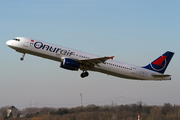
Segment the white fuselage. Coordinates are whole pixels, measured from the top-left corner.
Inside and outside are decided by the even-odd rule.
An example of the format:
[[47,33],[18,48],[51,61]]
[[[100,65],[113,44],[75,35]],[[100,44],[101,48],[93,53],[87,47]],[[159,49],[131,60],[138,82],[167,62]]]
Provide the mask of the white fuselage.
[[[88,59],[99,58],[99,56],[94,55],[79,51],[67,48],[60,46],[55,45],[40,41],[29,38],[21,37],[16,37],[21,40],[20,41],[10,40],[6,43],[8,46],[14,49],[18,52],[25,53],[38,56],[41,57],[53,60],[60,62],[62,62],[62,58],[70,58],[76,60],[84,60]],[[93,71],[95,71],[118,77],[130,79],[143,80],[170,80],[171,78],[170,76],[166,77],[153,77],[153,74],[160,74],[160,73],[153,71],[140,67],[125,63],[122,62],[109,59],[110,60],[107,60],[103,63],[99,63],[99,64],[94,66],[94,67],[88,70]]]

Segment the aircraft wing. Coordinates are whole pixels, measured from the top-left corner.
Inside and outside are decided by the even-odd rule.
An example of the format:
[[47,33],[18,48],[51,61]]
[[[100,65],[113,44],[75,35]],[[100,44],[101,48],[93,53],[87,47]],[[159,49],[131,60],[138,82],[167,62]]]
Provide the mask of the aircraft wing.
[[100,66],[97,64],[101,63],[105,63],[104,62],[109,59],[113,59],[114,56],[110,57],[103,57],[90,59],[80,60],[78,60],[79,63],[89,68],[91,68],[95,66],[95,65]]

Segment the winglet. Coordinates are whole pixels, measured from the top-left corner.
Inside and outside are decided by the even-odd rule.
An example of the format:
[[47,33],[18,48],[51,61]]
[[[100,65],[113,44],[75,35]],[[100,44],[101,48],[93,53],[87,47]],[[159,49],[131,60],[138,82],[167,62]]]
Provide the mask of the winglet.
[[113,60],[114,56],[111,57],[109,58]]

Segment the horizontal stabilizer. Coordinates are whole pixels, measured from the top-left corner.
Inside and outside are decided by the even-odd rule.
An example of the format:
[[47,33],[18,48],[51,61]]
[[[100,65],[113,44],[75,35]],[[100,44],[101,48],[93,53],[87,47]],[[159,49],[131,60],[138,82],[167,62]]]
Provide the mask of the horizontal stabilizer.
[[172,75],[164,74],[154,74],[151,76],[156,77],[168,77]]

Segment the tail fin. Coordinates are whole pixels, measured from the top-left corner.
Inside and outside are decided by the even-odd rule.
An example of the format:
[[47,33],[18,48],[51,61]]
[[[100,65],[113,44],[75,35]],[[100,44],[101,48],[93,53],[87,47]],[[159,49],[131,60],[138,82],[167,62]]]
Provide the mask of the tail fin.
[[144,67],[142,67],[153,71],[155,71],[163,74],[165,71],[168,65],[171,60],[172,56],[173,58],[174,53],[169,51],[168,51],[161,56],[152,62],[148,65]]

